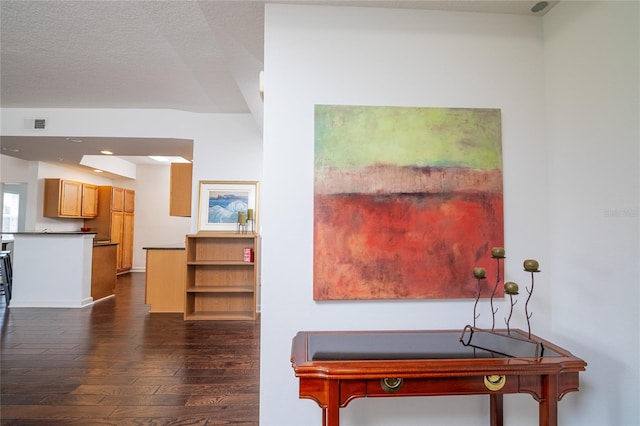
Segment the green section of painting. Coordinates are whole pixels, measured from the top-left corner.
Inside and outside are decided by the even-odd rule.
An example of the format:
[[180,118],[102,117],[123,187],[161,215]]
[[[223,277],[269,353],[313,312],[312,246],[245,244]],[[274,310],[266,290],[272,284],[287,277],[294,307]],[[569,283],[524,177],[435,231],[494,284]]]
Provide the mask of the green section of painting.
[[315,169],[326,167],[341,169],[357,168],[376,164],[391,164],[399,166],[434,167],[461,167],[479,169],[502,169],[500,110],[494,109],[391,107],[387,106],[363,106],[315,105]]

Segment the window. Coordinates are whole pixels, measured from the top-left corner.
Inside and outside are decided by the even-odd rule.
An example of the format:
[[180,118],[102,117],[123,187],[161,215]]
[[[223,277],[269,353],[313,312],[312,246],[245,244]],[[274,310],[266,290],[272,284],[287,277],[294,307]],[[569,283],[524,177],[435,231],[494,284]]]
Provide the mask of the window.
[[20,194],[14,193],[4,192],[3,201],[2,232],[18,232],[20,199]]

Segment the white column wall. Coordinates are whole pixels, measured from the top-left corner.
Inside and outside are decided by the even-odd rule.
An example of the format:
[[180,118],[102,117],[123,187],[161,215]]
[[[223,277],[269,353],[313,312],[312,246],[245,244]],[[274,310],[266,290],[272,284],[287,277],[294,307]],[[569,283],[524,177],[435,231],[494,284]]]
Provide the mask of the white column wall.
[[[544,273],[537,275],[536,291],[529,308],[534,312],[533,333],[545,336],[551,331],[551,281],[549,272],[549,243],[547,161],[545,130],[542,20],[538,17],[359,8],[278,5],[268,4],[266,10],[265,39],[265,107],[263,208],[261,426],[303,426],[320,424],[321,411],[312,400],[298,400],[298,385],[289,362],[291,339],[298,330],[383,329],[460,329],[472,320],[473,300],[443,300],[314,302],[312,298],[312,268],[314,104],[396,105],[400,106],[501,108],[502,114],[504,169],[506,278],[524,283],[528,277],[522,272],[522,259],[538,258]],[[488,422],[488,397],[479,396],[456,397],[357,399],[341,411],[343,425],[475,425]],[[528,394],[505,397],[505,424],[537,425],[537,404]],[[526,327],[523,313],[514,320],[517,327]],[[491,321],[489,312],[483,312],[482,321]],[[499,322],[506,305],[500,301]]]
[[557,340],[570,346],[590,364],[580,380],[582,389],[578,394],[569,394],[560,402],[559,425],[640,425],[640,369],[640,228],[639,224],[640,68],[640,2],[561,2],[544,18],[546,95],[547,99],[546,116],[549,146],[550,206],[552,251],[549,269],[553,277],[553,334]]

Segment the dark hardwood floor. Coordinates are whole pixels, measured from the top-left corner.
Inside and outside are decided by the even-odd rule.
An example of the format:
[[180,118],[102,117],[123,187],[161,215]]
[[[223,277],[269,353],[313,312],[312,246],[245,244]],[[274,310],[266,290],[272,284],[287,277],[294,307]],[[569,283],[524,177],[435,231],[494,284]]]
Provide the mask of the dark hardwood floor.
[[259,413],[259,322],[231,321],[183,321],[182,314],[150,314],[144,302],[144,273],[130,273],[118,277],[116,296],[82,309],[5,308],[4,300],[0,301],[1,340],[0,425],[119,425],[257,425]]

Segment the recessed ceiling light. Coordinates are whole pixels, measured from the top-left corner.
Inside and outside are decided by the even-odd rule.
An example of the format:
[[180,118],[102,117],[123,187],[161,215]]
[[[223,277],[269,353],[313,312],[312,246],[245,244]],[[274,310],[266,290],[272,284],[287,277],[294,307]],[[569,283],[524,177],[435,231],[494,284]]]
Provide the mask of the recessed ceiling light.
[[109,155],[113,155],[113,152],[108,150],[104,150],[100,151],[102,153],[100,154]]
[[151,159],[160,163],[166,164],[173,163],[189,163],[190,161],[183,158],[184,157],[176,156],[147,156]]
[[541,1],[537,3],[531,8],[531,11],[535,13],[543,10],[548,6],[548,2],[546,1]]
[[67,141],[77,143],[83,143],[84,141],[82,139],[76,138],[66,138]]
[[94,169],[94,172],[98,173],[102,173],[103,171],[99,169]]

